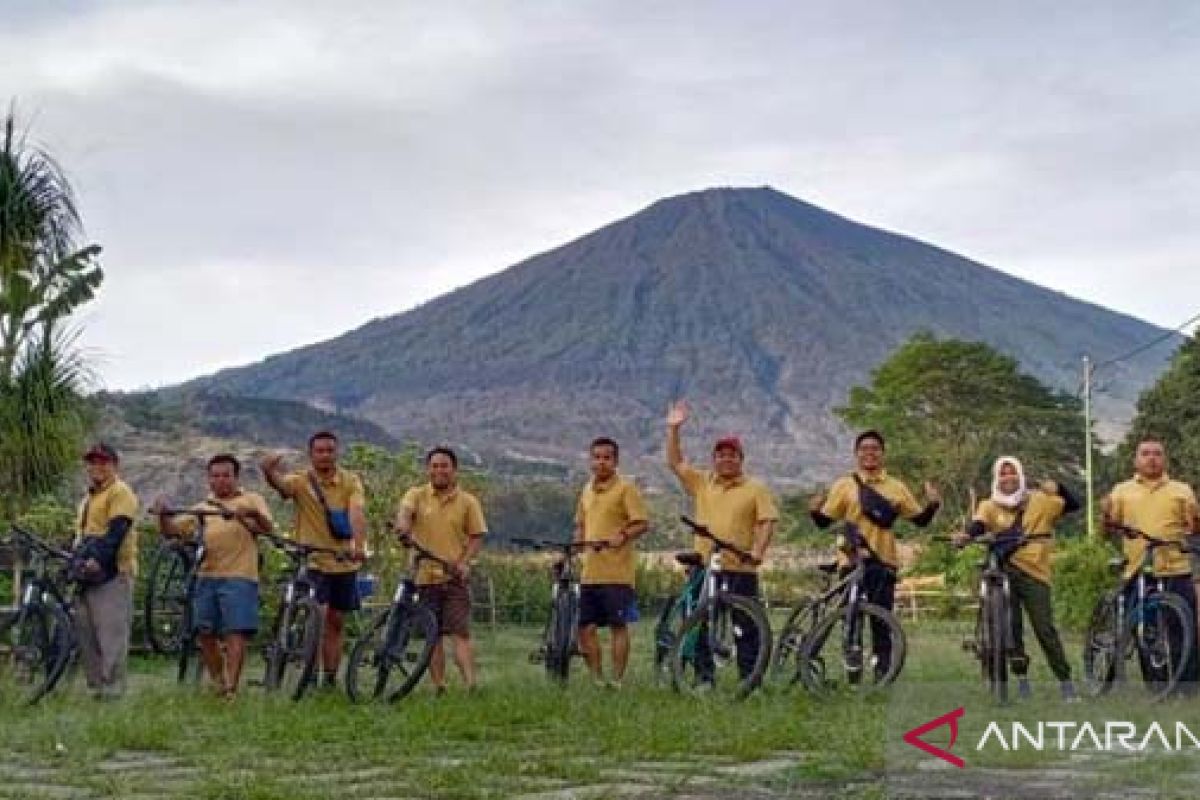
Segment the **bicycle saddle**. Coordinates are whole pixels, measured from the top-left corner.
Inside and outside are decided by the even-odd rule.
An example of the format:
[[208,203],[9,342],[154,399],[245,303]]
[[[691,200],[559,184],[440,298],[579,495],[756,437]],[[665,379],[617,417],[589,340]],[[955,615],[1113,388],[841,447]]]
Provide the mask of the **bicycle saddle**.
[[836,574],[838,570],[838,566],[837,562],[825,562],[817,565],[818,570],[823,573],[830,575]]
[[699,553],[692,551],[676,553],[675,558],[678,563],[685,566],[699,567],[703,565],[703,560]]

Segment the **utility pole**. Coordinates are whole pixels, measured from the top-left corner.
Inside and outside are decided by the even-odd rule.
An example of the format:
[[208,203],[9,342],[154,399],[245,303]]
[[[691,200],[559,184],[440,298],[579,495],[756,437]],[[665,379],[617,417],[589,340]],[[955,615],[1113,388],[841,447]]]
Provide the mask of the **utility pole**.
[[1083,359],[1083,388],[1085,432],[1085,473],[1086,495],[1086,525],[1088,537],[1092,538],[1096,535],[1094,519],[1093,465],[1092,454],[1092,416],[1091,403],[1093,366],[1089,356],[1085,355]]

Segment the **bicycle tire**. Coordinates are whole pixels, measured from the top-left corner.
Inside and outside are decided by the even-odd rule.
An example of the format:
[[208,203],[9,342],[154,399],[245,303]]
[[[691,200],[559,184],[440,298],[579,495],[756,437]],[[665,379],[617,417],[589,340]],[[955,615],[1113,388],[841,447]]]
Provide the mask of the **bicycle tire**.
[[1093,610],[1084,640],[1082,657],[1083,669],[1082,692],[1089,697],[1098,697],[1110,692],[1116,680],[1118,663],[1122,658],[1120,651],[1126,633],[1120,628],[1117,614],[1118,590],[1109,590],[1102,595]]
[[715,597],[711,597],[697,607],[685,620],[669,656],[673,688],[680,692],[686,691],[695,692],[708,691],[705,680],[691,681],[687,670],[695,668],[686,652],[690,636],[709,621],[711,605],[717,604],[718,624],[733,625],[732,618],[735,611],[743,614],[758,631],[759,646],[751,669],[744,675],[739,674],[734,691],[734,699],[743,699],[749,696],[761,683],[770,660],[772,637],[768,616],[762,604],[755,598],[720,591]]
[[[431,610],[422,606],[405,604],[401,606],[394,606],[376,615],[371,624],[355,642],[351,650],[345,678],[347,694],[353,702],[362,703],[385,698],[392,703],[408,695],[422,678],[428,667],[437,638],[437,620]],[[408,652],[410,642],[420,642],[415,657],[410,659]],[[399,684],[391,688],[392,678],[399,678]]]
[[[845,685],[867,695],[882,691],[892,684],[898,677],[906,661],[907,651],[905,634],[894,614],[883,607],[868,603],[861,603],[858,607],[858,623],[862,630],[873,630],[869,623],[870,618],[876,619],[890,631],[892,654],[890,662],[881,674],[876,669],[874,682],[847,680]],[[838,609],[822,618],[805,644],[801,664],[801,680],[807,690],[817,695],[828,695],[840,685],[829,680],[824,658],[819,647],[828,641],[834,627],[845,621],[845,609]],[[865,662],[859,665],[860,672],[866,667]],[[838,656],[844,660],[844,653]]]
[[[1174,618],[1172,625],[1179,630],[1180,639],[1177,643],[1177,648],[1170,648],[1170,636],[1164,637],[1168,643],[1168,650],[1166,662],[1170,666],[1166,679],[1161,681],[1148,681],[1143,674],[1143,684],[1149,693],[1152,702],[1157,702],[1171,695],[1178,685],[1181,675],[1187,668],[1190,660],[1195,639],[1195,622],[1185,601],[1173,592],[1158,592],[1151,596],[1147,604],[1153,603],[1154,607],[1149,613],[1154,613],[1157,627],[1161,629],[1164,616]],[[1132,640],[1135,651],[1145,651],[1145,641],[1136,638],[1137,612],[1130,615],[1126,628],[1126,636]],[[1180,656],[1177,666],[1172,663],[1171,654],[1174,649],[1178,650]]]
[[671,681],[671,671],[669,657],[672,648],[678,637],[686,616],[686,610],[683,598],[676,596],[671,596],[666,599],[658,616],[654,631],[654,669],[656,678],[664,682]]
[[269,691],[281,691],[294,701],[300,700],[314,681],[315,677],[323,622],[320,605],[312,598],[304,598],[289,605],[282,609],[268,655],[266,686]]
[[176,655],[183,639],[182,620],[188,601],[186,587],[192,564],[183,548],[172,546],[160,546],[155,554],[149,570],[143,608],[147,640],[154,652],[163,655]]
[[60,610],[39,601],[23,607],[0,628],[0,637],[3,653],[0,659],[0,691],[7,695],[10,690],[23,705],[34,705],[52,690],[65,670],[65,663],[69,650],[66,629],[55,620],[55,612]]
[[551,618],[547,631],[545,668],[548,676],[554,681],[565,684],[569,677],[570,666],[574,648],[575,633],[572,629],[576,616],[578,601],[574,593],[569,590],[559,592],[552,607]]
[[790,689],[801,680],[800,660],[804,641],[811,634],[819,620],[820,605],[817,597],[805,597],[791,612],[773,645],[771,662],[768,674],[771,685],[780,689]]
[[[985,602],[987,609],[987,643],[986,647],[990,689],[997,702],[1002,705],[1007,703],[1009,698],[1007,631],[1007,623],[1006,604],[1003,597],[990,596]],[[991,595],[999,594],[999,587],[993,587]]]

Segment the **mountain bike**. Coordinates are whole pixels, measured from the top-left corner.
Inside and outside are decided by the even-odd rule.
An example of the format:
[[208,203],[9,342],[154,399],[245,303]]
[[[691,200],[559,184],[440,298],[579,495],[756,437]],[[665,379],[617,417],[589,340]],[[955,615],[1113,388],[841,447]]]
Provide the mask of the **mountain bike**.
[[[757,599],[731,592],[722,556],[727,551],[746,561],[754,561],[750,553],[715,535],[706,527],[685,516],[680,518],[696,536],[713,542],[712,550],[703,566],[699,566],[699,559],[684,559],[694,571],[688,585],[679,598],[680,609],[664,612],[669,616],[673,614],[680,620],[666,655],[673,687],[677,691],[704,694],[730,685],[736,698],[745,698],[760,684],[770,658],[772,638],[766,611]],[[738,677],[727,677],[732,668]],[[755,641],[754,652],[747,652]]]
[[55,688],[78,661],[80,650],[71,600],[75,592],[68,578],[66,565],[73,556],[70,552],[47,543],[35,535],[14,525],[10,529],[7,544],[28,554],[30,565],[30,578],[24,587],[18,609],[0,628],[0,696],[12,696],[28,706],[36,703]]
[[[187,555],[186,559],[171,562],[187,566],[180,582],[180,607],[178,631],[173,634],[176,644],[174,649],[177,660],[177,681],[181,683],[189,680],[198,683],[202,672],[199,655],[198,636],[194,620],[194,603],[199,572],[206,554],[204,535],[207,518],[219,517],[228,520],[234,517],[232,511],[221,509],[182,509],[166,508],[155,512],[155,516],[190,516],[196,518],[197,528],[195,536],[186,541]],[[168,549],[182,550],[185,545],[182,537],[170,537],[176,539]],[[147,599],[147,609],[153,607]],[[149,586],[154,587],[153,578]]]
[[[864,694],[879,692],[895,681],[903,667],[906,655],[906,641],[902,628],[892,612],[871,602],[864,585],[868,561],[880,561],[861,533],[848,526],[844,533],[846,545],[842,550],[849,562],[841,579],[814,601],[809,633],[803,637],[793,664],[800,681],[811,692],[822,695],[843,689]],[[886,661],[879,660],[881,647],[885,642],[889,644]]]
[[309,556],[318,553],[330,554],[340,561],[347,561],[350,557],[343,551],[303,544],[272,533],[258,535],[278,548],[290,560],[290,575],[283,584],[279,605],[264,652],[265,664],[264,686],[268,692],[281,692],[294,700],[300,700],[315,681],[324,620],[308,565]]
[[[1083,659],[1084,665],[1083,692],[1095,697],[1127,682],[1127,661],[1136,654],[1143,674],[1143,685],[1153,702],[1165,698],[1175,689],[1192,656],[1196,623],[1186,602],[1174,592],[1166,589],[1164,579],[1154,576],[1154,555],[1160,548],[1171,547],[1189,554],[1193,549],[1182,542],[1157,538],[1135,528],[1109,524],[1108,529],[1127,538],[1144,540],[1147,544],[1136,573],[1129,579],[1122,578],[1117,586],[1104,594],[1095,607],[1085,639]],[[1124,557],[1118,557],[1109,561],[1110,570],[1121,576],[1128,563]]]
[[421,603],[420,588],[413,579],[422,560],[434,561],[452,573],[454,565],[429,551],[409,536],[402,536],[400,543],[416,553],[408,575],[399,580],[390,607],[379,614],[353,644],[347,667],[346,680],[347,693],[355,703],[382,698],[389,702],[396,702],[409,694],[421,680],[427,669],[439,637],[438,622],[433,611]]
[[598,552],[611,546],[605,541],[587,542],[539,540],[525,538],[512,539],[514,545],[531,549],[558,552],[559,556],[553,567],[555,578],[551,588],[550,615],[543,633],[541,645],[533,660],[541,660],[549,677],[556,682],[565,683],[568,678],[572,658],[578,654],[578,633],[580,613],[580,579],[575,557],[579,552],[589,549]]
[[768,677],[771,687],[788,690],[800,681],[799,658],[805,640],[811,635],[820,619],[823,606],[822,597],[832,586],[838,571],[837,562],[820,563],[817,567],[822,576],[822,585],[815,595],[802,598],[789,615],[775,642]]
[[147,640],[153,651],[162,655],[177,655],[185,637],[185,616],[188,612],[188,579],[195,571],[197,541],[172,538],[161,540],[150,562],[143,604],[143,611]]
[[1013,614],[1021,614],[1020,608],[1013,608],[1010,583],[1006,568],[1013,555],[1022,547],[1034,541],[1052,539],[1051,534],[983,534],[964,544],[980,543],[986,546],[987,552],[981,567],[979,591],[979,604],[974,635],[964,646],[979,659],[983,676],[998,704],[1006,704],[1009,698],[1009,661],[1016,649],[1012,631]]

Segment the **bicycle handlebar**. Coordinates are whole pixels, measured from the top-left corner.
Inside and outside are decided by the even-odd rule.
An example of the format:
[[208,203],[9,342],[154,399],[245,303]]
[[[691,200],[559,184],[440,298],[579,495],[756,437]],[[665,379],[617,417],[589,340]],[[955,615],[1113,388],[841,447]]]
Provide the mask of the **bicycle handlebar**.
[[10,526],[11,539],[19,539],[25,544],[45,554],[60,560],[68,560],[74,556],[71,552],[57,547],[47,542],[31,532],[14,524]]
[[152,510],[148,512],[151,516],[193,516],[199,518],[219,517],[227,520],[233,518],[237,515],[231,510],[216,510],[180,508],[164,508],[157,510]]
[[455,565],[431,552],[419,543],[409,534],[398,534],[398,538],[402,546],[414,550],[417,554],[417,560],[429,560],[439,564],[445,568],[454,571]]
[[302,558],[314,554],[326,554],[334,556],[336,560],[341,561],[351,560],[351,555],[345,551],[300,543],[274,533],[264,533],[259,536],[268,540],[276,547],[288,555],[295,558]]
[[598,551],[617,547],[608,541],[559,541],[539,539],[524,537],[518,537],[510,540],[513,545],[539,550],[558,550],[566,552],[571,552],[589,549]]
[[696,522],[684,514],[679,519],[686,525],[690,527],[695,535],[711,540],[720,549],[728,550],[744,560],[753,564],[760,563],[759,559],[755,558],[751,553],[713,534],[709,528]]
[[1141,539],[1146,541],[1151,549],[1162,547],[1175,547],[1184,553],[1196,552],[1192,546],[1182,541],[1161,539],[1147,534],[1139,529],[1117,523],[1106,523],[1105,527],[1108,532],[1118,534],[1127,539]]

